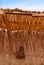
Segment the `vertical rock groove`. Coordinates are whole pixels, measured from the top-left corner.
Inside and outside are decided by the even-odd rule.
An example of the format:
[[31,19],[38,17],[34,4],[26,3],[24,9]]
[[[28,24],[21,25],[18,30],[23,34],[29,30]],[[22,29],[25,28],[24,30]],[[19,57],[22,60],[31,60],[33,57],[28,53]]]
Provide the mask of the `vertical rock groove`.
[[[39,63],[38,58],[41,58],[39,59],[42,63],[42,59],[44,58],[44,33],[34,31],[24,30],[19,30],[11,31],[11,32],[6,29],[5,30],[1,29],[3,30],[0,30],[0,54],[2,54],[3,56],[4,52],[6,56],[6,54],[10,55],[10,58],[12,54],[12,56],[16,56],[16,54],[19,50],[21,46],[22,47],[24,48],[24,53],[26,58],[31,58],[32,61],[36,64],[38,64]],[[9,57],[8,58],[9,60]],[[15,58],[14,57],[14,59],[15,59]]]

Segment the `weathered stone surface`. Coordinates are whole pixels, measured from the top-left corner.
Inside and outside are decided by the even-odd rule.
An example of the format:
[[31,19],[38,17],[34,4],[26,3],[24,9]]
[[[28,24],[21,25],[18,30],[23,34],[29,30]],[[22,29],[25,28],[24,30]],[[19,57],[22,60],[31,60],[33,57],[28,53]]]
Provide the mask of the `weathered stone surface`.
[[[3,10],[5,12],[2,14],[0,14],[0,28],[7,28],[9,31],[14,30],[27,30],[36,31],[40,32],[38,31],[43,32],[44,32],[44,13],[42,12],[35,12],[31,11],[33,12],[28,11],[26,12],[27,11],[16,10],[18,9],[14,10],[10,10],[8,9],[6,10],[7,9]],[[21,12],[20,13],[20,11],[21,11]]]
[[[38,12],[34,11],[36,12],[32,11],[26,11],[15,9],[16,10],[4,9],[6,10],[2,9],[0,12],[2,12],[0,15],[0,64],[3,65],[44,65],[44,12]],[[24,48],[24,52],[25,58],[20,60],[21,59],[17,59],[16,57],[18,50],[19,52],[20,47],[23,47]]]
[[[32,31],[26,30],[18,30],[12,31],[10,32],[6,30],[4,31],[5,30],[0,30],[0,64],[3,65],[10,65],[8,64],[13,65],[20,65],[18,64],[23,65],[34,65],[32,64],[37,65],[44,64],[44,33]],[[21,59],[21,60],[16,58],[16,53],[21,46],[24,48],[25,59]],[[6,62],[5,63],[5,61],[6,61]]]

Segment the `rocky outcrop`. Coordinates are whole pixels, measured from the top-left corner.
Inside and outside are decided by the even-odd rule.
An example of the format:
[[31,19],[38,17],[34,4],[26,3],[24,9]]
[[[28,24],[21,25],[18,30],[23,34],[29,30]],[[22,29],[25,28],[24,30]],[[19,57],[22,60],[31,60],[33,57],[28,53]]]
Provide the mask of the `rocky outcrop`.
[[[39,65],[44,64],[44,15],[43,11],[41,15],[41,12],[36,13],[38,12],[33,12],[18,10],[19,9],[13,10],[8,10],[10,9],[6,10],[1,10],[5,12],[1,14],[0,15],[0,64],[3,65],[20,65],[18,64],[23,65],[34,65],[32,64],[37,65]],[[17,53],[22,46],[23,48],[23,52],[25,56],[25,58],[20,60],[21,59],[17,59],[16,55],[17,57]]]
[[[6,62],[8,62],[8,60],[12,61],[10,59],[12,57],[12,59],[14,59],[15,60],[16,59],[17,61],[16,54],[21,46],[24,48],[25,60],[24,61],[26,61],[26,62],[23,62],[24,65],[28,63],[28,64],[31,64],[32,65],[34,63],[34,65],[37,65],[37,64],[40,65],[41,63],[44,63],[43,61],[44,60],[44,33],[41,33],[41,32],[29,31],[29,30],[15,30],[15,31],[11,31],[11,32],[8,31],[6,29],[5,30],[2,30],[0,31],[0,56],[3,56],[3,59],[7,59],[7,61]],[[18,64],[19,64],[19,62],[22,62],[19,60]],[[16,62],[13,63],[16,64]],[[10,64],[11,62],[9,62]],[[26,59],[28,59],[26,60]],[[27,61],[28,60],[28,62]],[[13,57],[12,56],[13,56]],[[29,61],[30,60],[30,61]],[[22,63],[21,64],[22,64]]]
[[5,13],[1,14],[0,15],[0,28],[6,28],[10,31],[15,30],[25,30],[36,31],[40,32],[38,31],[43,32],[44,32],[44,12],[38,12],[34,11],[36,12],[32,11],[24,11],[16,9],[12,9],[14,10],[10,9],[12,10],[8,9],[3,10],[5,9],[1,10]]

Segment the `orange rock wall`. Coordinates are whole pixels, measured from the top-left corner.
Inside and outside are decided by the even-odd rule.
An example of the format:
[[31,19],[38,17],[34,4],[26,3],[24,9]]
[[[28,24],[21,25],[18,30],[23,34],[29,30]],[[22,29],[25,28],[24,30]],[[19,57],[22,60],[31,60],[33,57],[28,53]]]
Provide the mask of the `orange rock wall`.
[[[44,64],[44,34],[40,32],[35,32],[31,31],[31,32],[27,30],[17,30],[9,32],[7,30],[6,33],[4,30],[0,31],[0,64],[3,65],[9,65],[10,64],[15,65],[13,64],[17,65],[21,64],[19,65],[27,65],[25,64],[30,65],[31,63],[31,65],[35,64],[33,65],[39,65]],[[16,51],[19,51],[17,50],[21,47],[19,46],[23,46],[24,47],[25,59],[21,59],[21,60],[16,58]],[[6,61],[6,62],[5,63],[5,61]]]
[[[1,28],[0,33],[0,64],[3,65],[44,65],[44,16],[34,16],[30,15],[16,14],[0,14],[0,30]],[[25,59],[21,59],[21,60],[16,58],[16,51],[19,51],[17,50],[21,47],[19,46],[23,46],[24,47]],[[4,30],[7,29],[6,31]]]
[[7,28],[9,31],[14,30],[29,30],[32,31],[30,30],[35,31],[39,31],[44,32],[44,16],[35,16],[29,15],[17,14],[4,14],[0,15],[0,28]]

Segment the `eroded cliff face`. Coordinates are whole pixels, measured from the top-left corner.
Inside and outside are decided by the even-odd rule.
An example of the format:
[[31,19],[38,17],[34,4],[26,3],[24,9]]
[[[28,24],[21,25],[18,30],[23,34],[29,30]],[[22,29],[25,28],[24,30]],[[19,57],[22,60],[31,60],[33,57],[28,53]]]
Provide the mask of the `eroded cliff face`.
[[21,12],[17,11],[19,12],[15,11],[11,12],[11,9],[9,13],[9,11],[7,12],[2,13],[4,14],[0,14],[0,28],[6,28],[10,31],[15,30],[27,30],[36,31],[40,32],[38,31],[43,32],[44,32],[44,13],[43,12],[41,13],[34,12],[36,13],[32,12],[24,12],[26,11],[22,12],[24,11]]
[[[34,31],[24,30],[17,30],[9,32],[10,31],[5,30],[1,30],[0,33],[0,62],[1,60],[0,64],[2,61],[2,65],[3,65],[4,62],[5,65],[8,64],[12,64],[13,65],[14,64],[19,65],[21,62],[21,65],[23,64],[26,65],[27,64],[28,65],[32,64],[31,65],[35,64],[33,65],[40,65],[42,62],[44,64],[43,60],[44,62],[44,33]],[[23,49],[24,48],[25,59],[20,60],[19,58],[19,61],[16,57],[16,53],[22,45]],[[14,60],[14,61],[13,62],[13,60]],[[5,61],[6,61],[6,62],[5,63]],[[17,61],[18,61],[18,62],[17,63]]]
[[[37,65],[39,65],[44,64],[44,16],[31,16],[33,15],[28,13],[27,15],[24,11],[24,13],[20,13],[20,15],[17,11],[17,13],[6,13],[0,14],[0,64],[3,65],[20,65],[18,64],[23,65],[34,65],[32,64]],[[26,58],[22,59],[21,60],[16,58],[16,55],[20,48],[21,47],[25,48],[24,49],[23,52],[24,50],[25,57]]]

